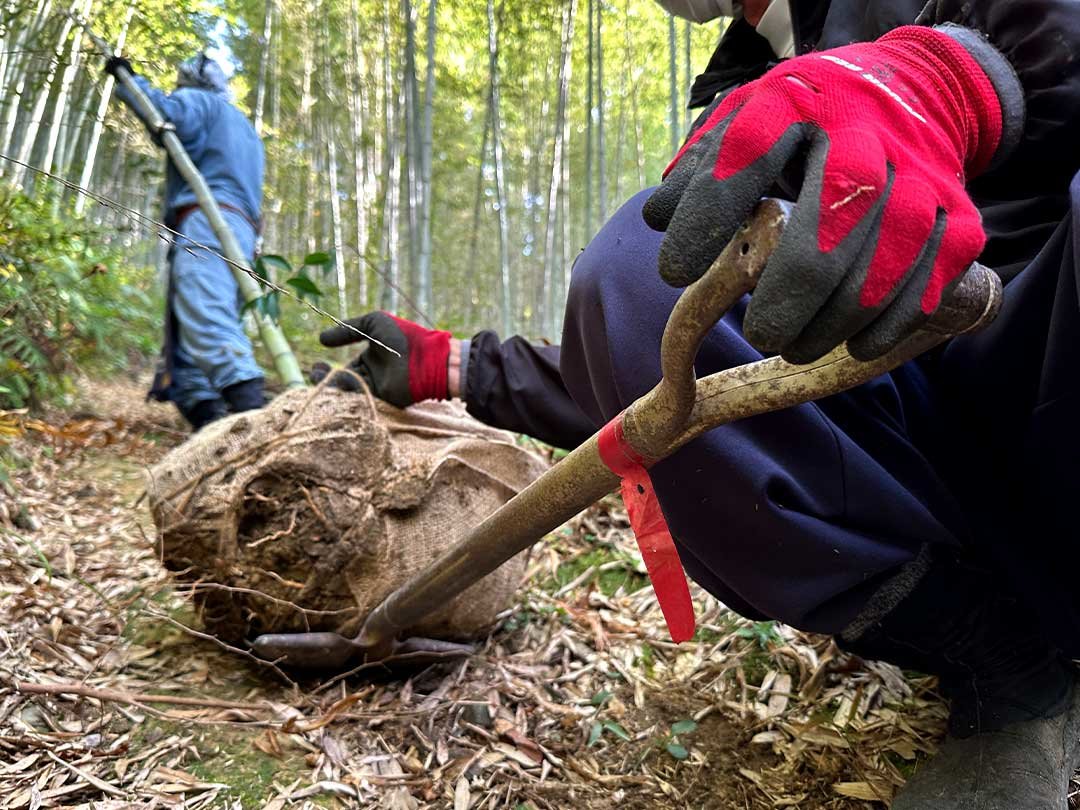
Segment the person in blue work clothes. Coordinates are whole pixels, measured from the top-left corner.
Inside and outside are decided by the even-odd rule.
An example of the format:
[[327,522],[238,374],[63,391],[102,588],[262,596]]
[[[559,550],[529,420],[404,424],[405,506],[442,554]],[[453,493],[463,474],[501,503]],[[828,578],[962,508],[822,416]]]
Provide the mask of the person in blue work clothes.
[[[1070,0],[660,0],[669,10],[696,22],[734,16],[690,98],[705,110],[659,185],[628,200],[581,253],[573,269],[561,347],[546,347],[484,331],[465,341],[379,312],[355,318],[353,325],[400,351],[401,358],[373,347],[351,363],[376,394],[402,407],[423,398],[461,397],[476,418],[566,447],[577,445],[658,382],[660,336],[680,289],[703,273],[761,196],[784,193],[795,202],[790,222],[754,293],[711,330],[695,363],[700,376],[778,353],[795,362],[810,362],[844,341],[856,357],[875,358],[916,330],[975,258],[996,272],[1006,285],[1004,307],[993,325],[845,394],[717,428],[651,468],[650,476],[688,575],[739,613],[828,634],[848,651],[937,675],[951,706],[949,736],[937,756],[919,768],[893,802],[893,810],[1067,810],[1070,778],[1080,763],[1080,691],[1073,659],[1080,658],[1080,529],[1076,509],[1080,472],[1080,2]],[[336,326],[320,336],[330,347],[354,342],[348,330]]]
[[[241,321],[238,286],[231,269],[221,257],[222,247],[193,191],[168,161],[163,221],[176,235],[169,251],[169,274],[163,362],[149,395],[161,401],[172,401],[195,430],[224,415],[263,407],[263,375]],[[143,76],[134,77],[175,132],[189,156],[204,177],[238,243],[248,256],[254,256],[259,228],[264,162],[263,145],[249,121],[231,102],[226,76],[217,62],[201,54],[179,65],[176,90],[169,94],[153,87]],[[135,73],[123,57],[111,57],[105,67],[114,76],[119,68]],[[117,97],[135,109],[122,83],[117,84]]]

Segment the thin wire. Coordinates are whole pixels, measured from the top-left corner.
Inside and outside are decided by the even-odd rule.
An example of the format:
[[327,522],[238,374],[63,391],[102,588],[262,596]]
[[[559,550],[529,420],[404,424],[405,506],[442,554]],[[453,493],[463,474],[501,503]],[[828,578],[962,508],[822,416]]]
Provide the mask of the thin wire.
[[[194,240],[158,221],[116,201],[92,191],[57,175],[38,168],[0,152],[0,159],[5,160],[62,184],[70,190],[83,194],[98,203],[114,210],[143,227],[154,226],[171,234],[175,238],[179,237],[187,241],[196,248],[204,250],[220,259],[228,265],[247,274],[257,282],[304,305],[314,312],[355,333],[399,357],[400,353],[379,340],[272,282],[259,276],[254,270],[242,264],[235,262],[208,246]],[[193,254],[190,248],[186,246],[182,248]]]
[[377,263],[366,256],[362,255],[357,247],[351,244],[346,244],[345,246],[356,254],[358,258],[366,267],[370,269],[399,295],[412,310],[431,328],[437,328],[433,321],[406,293],[403,289],[378,267]]

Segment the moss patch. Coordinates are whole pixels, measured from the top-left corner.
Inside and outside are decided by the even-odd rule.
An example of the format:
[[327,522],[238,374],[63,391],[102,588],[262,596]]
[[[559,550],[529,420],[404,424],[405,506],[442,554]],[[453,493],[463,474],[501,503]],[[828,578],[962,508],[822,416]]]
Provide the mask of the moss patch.
[[[254,742],[258,734],[253,731],[222,726],[193,727],[188,724],[171,723],[165,720],[148,718],[134,733],[132,747],[136,750],[173,734],[194,735],[191,744],[198,754],[185,762],[182,767],[193,776],[205,782],[225,784],[229,786],[219,798],[228,800],[231,807],[238,801],[243,808],[261,808],[278,793],[278,787],[286,786],[301,778],[305,785],[312,772],[301,750],[286,747],[281,757],[275,757],[256,748]],[[336,806],[332,797],[315,797],[308,800],[325,807]],[[288,741],[277,737],[284,748]]]
[[596,548],[567,561],[559,566],[554,576],[543,585],[544,590],[554,592],[576,579],[593,567],[597,569],[591,577],[596,588],[606,596],[612,596],[619,592],[626,594],[634,593],[649,584],[647,576],[638,572],[635,567],[635,562],[628,556],[607,548]]

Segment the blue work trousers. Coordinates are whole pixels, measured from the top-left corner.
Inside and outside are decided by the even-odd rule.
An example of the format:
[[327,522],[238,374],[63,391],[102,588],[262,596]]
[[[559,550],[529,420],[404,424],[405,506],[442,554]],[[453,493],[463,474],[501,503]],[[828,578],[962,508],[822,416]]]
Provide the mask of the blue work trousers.
[[[217,255],[223,252],[205,214],[200,210],[194,210],[184,218],[178,229],[181,234],[170,251],[169,312],[173,327],[171,346],[166,347],[171,353],[172,386],[168,396],[182,409],[190,409],[199,401],[217,399],[224,388],[240,382],[262,378],[263,374],[255,359],[252,346],[241,321],[239,289],[231,268]],[[253,256],[256,236],[253,226],[239,213],[226,209],[223,214],[245,255]]]
[[[1080,563],[1080,522],[1075,508],[1080,491],[1080,306],[1075,215],[1080,185],[1074,180],[1068,215],[1045,228],[1036,258],[1025,260],[1006,286],[1004,307],[994,323],[850,392],[717,428],[652,467],[651,477],[688,574],[726,604],[748,617],[777,619],[807,630],[839,635],[864,618],[867,611],[918,563],[945,551],[987,571],[987,587],[1007,589],[1061,650],[1080,657],[1080,591],[1074,583]],[[656,269],[661,234],[648,229],[640,215],[648,190],[627,201],[579,256],[572,273],[562,346],[531,346],[517,337],[502,343],[489,331],[472,340],[466,395],[470,412],[487,422],[543,437],[557,445],[572,447],[653,387],[660,378],[660,338],[679,291],[661,282]],[[698,377],[762,358],[740,333],[745,300],[711,330],[696,360]],[[539,415],[560,414],[560,424]]]

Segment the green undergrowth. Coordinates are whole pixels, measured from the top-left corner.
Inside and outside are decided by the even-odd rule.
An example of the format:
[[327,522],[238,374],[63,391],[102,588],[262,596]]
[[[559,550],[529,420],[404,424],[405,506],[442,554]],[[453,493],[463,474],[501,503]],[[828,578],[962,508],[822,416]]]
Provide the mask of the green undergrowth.
[[[647,578],[633,570],[631,562],[622,560],[614,553],[605,549],[597,549],[580,555],[560,565],[555,574],[545,586],[545,590],[555,591],[572,582],[592,567],[597,567],[591,579],[596,588],[607,596],[612,596],[622,589],[624,593],[633,593],[648,584]],[[621,561],[623,565],[600,570],[601,565]]]
[[74,391],[73,375],[77,371],[105,374],[127,367],[133,360],[147,358],[155,352],[160,338],[160,304],[155,295],[154,269],[138,265],[122,248],[109,246],[108,233],[58,211],[49,194],[33,198],[0,183],[0,409],[23,408],[61,399]]
[[596,568],[589,580],[593,587],[609,597],[618,593],[629,594],[636,592],[649,584],[648,577],[636,570],[636,563],[629,555],[607,547],[596,547],[561,564],[557,569],[554,576],[548,579],[542,586],[545,591],[555,592],[578,578],[591,568]]

